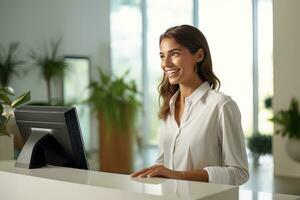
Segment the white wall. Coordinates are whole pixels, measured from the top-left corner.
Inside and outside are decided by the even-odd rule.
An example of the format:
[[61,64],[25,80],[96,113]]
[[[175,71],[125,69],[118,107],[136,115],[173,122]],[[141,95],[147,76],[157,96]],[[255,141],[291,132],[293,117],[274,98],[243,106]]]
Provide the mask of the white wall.
[[[28,61],[28,53],[30,48],[36,51],[43,50],[43,45],[53,39],[64,38],[61,46],[61,55],[67,55],[90,56],[92,68],[91,78],[96,79],[96,67],[100,66],[106,69],[110,70],[110,35],[109,12],[110,0],[0,0],[0,44],[7,46],[12,41],[17,41],[21,43],[20,54],[21,58]],[[27,74],[21,73],[20,77],[14,78],[11,84],[15,89],[17,94],[30,90],[33,101],[46,101],[46,86],[38,68],[30,66],[29,61],[26,68],[30,68]],[[92,123],[92,146],[97,147],[97,140],[95,137],[98,131],[95,120]],[[53,97],[59,97],[61,93],[56,86]]]
[[[300,42],[300,0],[274,0],[274,77],[274,99],[273,108],[275,113],[279,110],[288,108],[291,98],[295,97],[300,100]],[[286,176],[300,177],[300,164],[290,159],[285,150],[285,145],[286,139],[276,135],[273,140],[274,168],[275,175]],[[279,129],[276,125],[274,129]]]

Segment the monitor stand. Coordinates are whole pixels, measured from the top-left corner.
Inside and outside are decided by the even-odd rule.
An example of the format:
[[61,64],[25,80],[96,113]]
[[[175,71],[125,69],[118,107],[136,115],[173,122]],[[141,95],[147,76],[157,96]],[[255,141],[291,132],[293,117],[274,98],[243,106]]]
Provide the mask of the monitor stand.
[[52,129],[44,129],[32,128],[31,133],[23,147],[17,160],[15,164],[15,167],[25,168],[29,169],[42,167],[48,164],[53,165],[67,166],[72,166],[72,161],[70,161],[70,157],[53,136]]
[[42,144],[47,142],[47,140],[51,137],[53,137],[50,135],[51,129],[50,131],[40,130],[36,130],[32,129],[30,135],[21,151],[15,164],[15,167],[27,168],[28,169],[34,168],[38,168],[43,166],[46,165],[46,160],[43,148],[42,149]]

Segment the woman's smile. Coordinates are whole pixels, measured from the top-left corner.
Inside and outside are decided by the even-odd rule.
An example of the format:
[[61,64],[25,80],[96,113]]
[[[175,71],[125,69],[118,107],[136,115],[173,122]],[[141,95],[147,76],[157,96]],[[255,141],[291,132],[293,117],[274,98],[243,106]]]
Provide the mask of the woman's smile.
[[175,68],[168,68],[170,69],[165,69],[165,70],[166,75],[170,78],[171,77],[178,76],[180,71],[180,69],[178,68],[173,69]]

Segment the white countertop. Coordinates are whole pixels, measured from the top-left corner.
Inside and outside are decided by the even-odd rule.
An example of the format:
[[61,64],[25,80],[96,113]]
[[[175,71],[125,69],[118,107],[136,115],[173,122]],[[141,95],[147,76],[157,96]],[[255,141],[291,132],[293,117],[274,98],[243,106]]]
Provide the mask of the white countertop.
[[[92,199],[99,199],[99,197],[105,197],[104,199],[189,199],[214,199],[213,196],[221,195],[233,199],[238,199],[238,187],[226,185],[221,185],[204,183],[192,181],[184,181],[159,178],[132,178],[128,175],[124,175],[85,170],[51,166],[35,169],[26,169],[14,167],[14,161],[0,161],[0,197],[4,194],[12,195],[2,199],[32,199],[39,199],[44,193],[43,199],[53,199],[57,198],[62,199],[72,199],[72,200],[85,198]],[[21,193],[30,195],[27,198],[16,196],[15,189],[22,191]],[[12,193],[7,192],[11,190]]]
[[[37,169],[24,169],[14,167],[14,161],[0,161],[0,199],[28,200],[39,199],[70,199],[74,200],[79,199],[99,199],[100,196],[106,199],[136,199],[140,200],[145,199],[191,199],[189,200],[204,199],[210,200],[219,199],[238,199],[238,187],[234,186],[213,184],[191,181],[186,181],[158,178],[132,178],[128,175],[124,175],[77,169],[50,166]],[[283,200],[298,199],[298,197],[291,195],[286,195],[266,193],[254,193],[250,191],[240,190],[239,193],[240,199],[250,200],[257,199],[267,200],[270,199]]]

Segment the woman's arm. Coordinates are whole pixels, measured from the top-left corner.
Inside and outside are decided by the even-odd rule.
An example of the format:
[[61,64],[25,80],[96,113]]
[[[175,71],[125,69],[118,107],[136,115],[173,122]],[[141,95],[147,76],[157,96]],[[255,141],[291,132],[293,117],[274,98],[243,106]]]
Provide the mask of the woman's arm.
[[153,166],[146,168],[132,174],[131,176],[134,177],[160,177],[176,179],[185,180],[195,181],[208,182],[208,174],[206,170],[198,170],[178,171],[174,171],[167,168],[162,165],[153,165]]
[[243,132],[241,124],[241,115],[237,105],[231,98],[221,106],[220,113],[218,121],[219,127],[219,140],[222,147],[222,152],[223,166],[210,166],[203,168],[208,171],[209,177],[209,182],[224,184],[239,185],[244,183],[248,180],[249,176],[248,169],[248,165],[245,146]]
[[150,177],[159,177],[175,179],[206,182],[210,182],[222,184],[240,185],[244,183],[248,180],[249,176],[248,171],[233,167],[222,167],[216,166],[210,167],[207,171],[206,169],[200,170],[175,171],[169,169],[161,165],[153,165],[153,166],[146,168],[132,174],[131,177],[143,177],[141,178]]
[[216,166],[211,166],[209,167],[205,167],[204,169],[208,172],[209,178],[209,182],[214,183],[221,184],[240,185],[244,183],[248,180],[249,176],[248,171],[240,167],[224,166],[226,167]]

